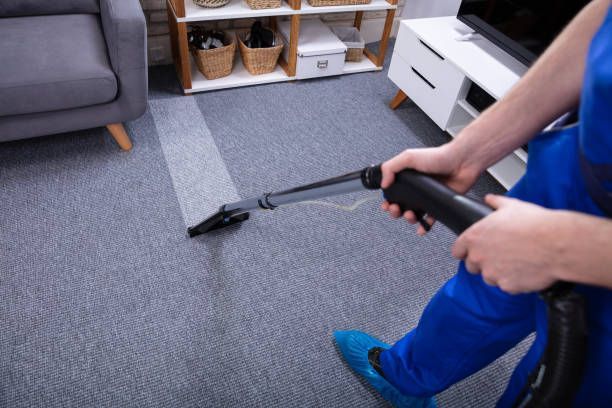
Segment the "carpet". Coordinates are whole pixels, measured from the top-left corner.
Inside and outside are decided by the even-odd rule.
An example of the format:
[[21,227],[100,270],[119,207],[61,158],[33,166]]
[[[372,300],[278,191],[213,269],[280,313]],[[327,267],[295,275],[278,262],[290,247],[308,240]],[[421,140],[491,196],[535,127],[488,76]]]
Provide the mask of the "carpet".
[[[226,407],[387,406],[342,361],[332,341],[333,330],[361,329],[391,343],[413,327],[429,298],[454,272],[456,265],[449,252],[454,236],[441,225],[424,238],[417,237],[405,223],[391,220],[378,209],[378,196],[351,212],[318,205],[299,205],[254,214],[246,224],[192,239],[186,237],[186,227],[203,219],[223,202],[333,176],[384,160],[407,147],[439,145],[449,140],[414,104],[406,103],[395,112],[386,106],[396,89],[383,72],[218,91],[186,97],[180,94],[172,67],[151,68],[149,109],[143,117],[125,125],[135,144],[131,153],[120,152],[103,128],[0,144],[0,406]],[[521,345],[482,371],[440,394],[441,407],[493,406],[526,344]],[[476,196],[503,190],[491,177],[485,175],[470,194]],[[348,205],[367,193],[334,198],[329,201]]]

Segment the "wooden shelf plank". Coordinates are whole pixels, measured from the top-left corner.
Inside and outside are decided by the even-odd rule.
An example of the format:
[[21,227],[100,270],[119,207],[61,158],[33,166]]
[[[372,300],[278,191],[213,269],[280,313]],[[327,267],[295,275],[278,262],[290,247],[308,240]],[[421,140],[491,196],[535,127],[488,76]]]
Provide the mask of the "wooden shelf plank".
[[349,12],[364,11],[374,11],[396,9],[397,5],[390,4],[385,0],[373,0],[368,4],[314,7],[310,6],[306,0],[302,0],[301,9],[297,10],[292,9],[286,1],[282,2],[281,7],[269,9],[260,9],[256,10],[252,9],[242,0],[231,0],[229,4],[225,6],[217,8],[206,8],[195,5],[191,0],[185,0],[185,17],[177,17],[177,22],[191,22],[217,20],[245,18],[254,18],[270,16],[319,14]]
[[345,62],[345,65],[343,71],[344,74],[365,72],[374,71],[378,71],[382,70],[382,67],[378,67],[370,60],[364,56],[360,62]]
[[178,18],[178,22],[191,22],[217,20],[247,18],[253,18],[269,16],[276,16],[296,14],[296,10],[291,9],[287,2],[283,1],[280,8],[266,9],[260,9],[256,10],[252,9],[242,0],[231,0],[229,4],[218,8],[206,8],[195,5],[191,0],[185,0],[186,16],[182,18]]
[[[250,75],[243,65],[239,55],[236,55],[233,71],[229,76],[213,80],[207,80],[198,70],[194,60],[191,64],[192,88],[184,91],[188,93],[208,91],[229,88],[254,85],[295,80],[295,77],[288,77],[281,66],[277,66],[274,72],[268,74],[258,75]],[[380,71],[382,68],[375,66],[368,58],[364,58],[359,62],[346,62],[343,73],[346,74],[375,71]]]
[[385,0],[372,0],[369,4],[353,5],[329,6],[316,7],[310,6],[306,0],[302,0],[301,10],[298,10],[299,14],[312,14],[335,13],[345,12],[368,11],[378,11],[383,10],[396,9],[397,5],[391,4]]

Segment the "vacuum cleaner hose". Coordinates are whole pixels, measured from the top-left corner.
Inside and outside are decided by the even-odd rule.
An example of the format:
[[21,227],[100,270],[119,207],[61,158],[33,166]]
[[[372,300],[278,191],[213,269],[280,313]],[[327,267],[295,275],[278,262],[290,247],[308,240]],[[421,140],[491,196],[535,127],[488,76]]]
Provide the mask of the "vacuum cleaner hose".
[[561,407],[571,407],[576,393],[581,385],[587,353],[587,330],[586,311],[584,299],[581,295],[572,290],[573,285],[560,281],[540,294],[546,304],[548,324],[547,333],[548,338],[546,348],[538,364],[530,375],[527,383],[518,397],[514,406],[520,408]]

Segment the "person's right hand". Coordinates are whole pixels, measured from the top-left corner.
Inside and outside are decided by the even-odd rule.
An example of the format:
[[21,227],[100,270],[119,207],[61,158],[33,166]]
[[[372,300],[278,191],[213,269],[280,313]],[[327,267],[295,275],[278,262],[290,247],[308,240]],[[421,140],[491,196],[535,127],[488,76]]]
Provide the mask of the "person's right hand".
[[[481,172],[469,167],[451,148],[450,143],[439,147],[415,149],[408,149],[387,161],[383,163],[381,167],[383,176],[381,186],[384,189],[392,185],[396,174],[400,171],[408,168],[432,175],[458,193],[465,193],[475,183]],[[394,218],[402,216],[399,205],[384,201],[380,207]],[[413,211],[406,211],[403,216],[411,224],[418,223]],[[425,229],[419,224],[417,233],[422,236],[426,233]],[[432,226],[435,220],[427,215],[426,220]]]

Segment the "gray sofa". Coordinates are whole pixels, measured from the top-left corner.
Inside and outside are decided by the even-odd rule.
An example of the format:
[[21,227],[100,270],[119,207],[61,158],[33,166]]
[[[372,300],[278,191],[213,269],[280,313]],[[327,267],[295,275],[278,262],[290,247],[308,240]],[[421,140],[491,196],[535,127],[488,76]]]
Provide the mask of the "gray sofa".
[[101,126],[106,126],[121,148],[129,151],[131,142],[123,127],[122,122],[135,119],[145,112],[147,101],[146,24],[139,0],[0,0],[0,141],[7,141]]

